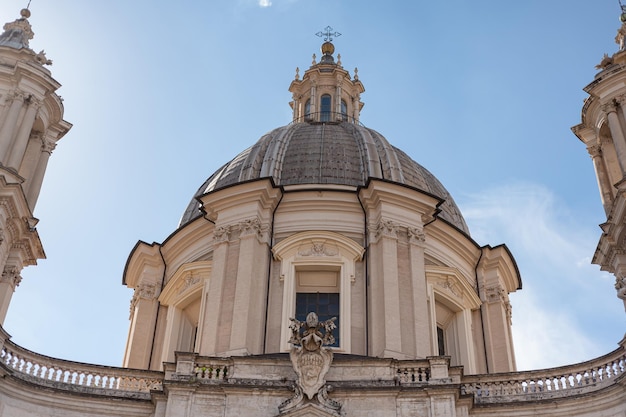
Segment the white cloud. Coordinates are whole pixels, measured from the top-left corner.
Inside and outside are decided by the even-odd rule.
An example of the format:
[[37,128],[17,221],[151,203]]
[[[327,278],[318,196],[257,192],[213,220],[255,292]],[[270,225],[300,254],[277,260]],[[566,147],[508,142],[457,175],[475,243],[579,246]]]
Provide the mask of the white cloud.
[[530,289],[526,289],[512,300],[513,306],[513,336],[518,370],[527,370],[540,369],[576,363],[587,360],[599,355],[597,351],[602,351],[574,322],[575,316],[569,314],[565,311],[550,311],[540,302]]
[[270,0],[259,0],[259,6],[264,8],[269,7],[273,4],[272,3]]
[[524,288],[510,297],[513,307],[513,330],[518,369],[537,369],[581,362],[607,353],[614,349],[622,336],[622,304],[615,294],[612,275],[598,271],[598,267],[590,264],[590,256],[594,251],[600,232],[595,224],[562,203],[552,191],[539,184],[519,183],[490,188],[458,199],[459,205],[469,226],[472,236],[480,245],[506,243],[518,264]]

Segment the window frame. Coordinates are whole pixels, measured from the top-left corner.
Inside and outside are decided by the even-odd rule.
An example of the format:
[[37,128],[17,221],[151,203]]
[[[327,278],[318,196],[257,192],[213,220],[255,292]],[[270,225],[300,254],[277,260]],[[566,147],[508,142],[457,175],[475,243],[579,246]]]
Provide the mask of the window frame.
[[272,249],[275,259],[281,262],[280,269],[280,279],[283,283],[280,347],[280,352],[287,352],[291,349],[288,342],[290,335],[289,325],[291,317],[295,317],[297,281],[296,280],[298,268],[312,270],[318,267],[322,269],[329,268],[337,269],[339,278],[339,304],[340,318],[339,334],[340,346],[332,348],[338,352],[351,353],[351,287],[355,279],[356,267],[356,262],[361,260],[365,249],[354,241],[337,233],[319,231],[321,232],[300,232],[281,241]]
[[[332,95],[330,94],[325,93],[320,96],[320,122],[328,122],[332,121],[332,101],[333,103]],[[328,100],[328,108],[326,111],[324,101],[326,97]]]

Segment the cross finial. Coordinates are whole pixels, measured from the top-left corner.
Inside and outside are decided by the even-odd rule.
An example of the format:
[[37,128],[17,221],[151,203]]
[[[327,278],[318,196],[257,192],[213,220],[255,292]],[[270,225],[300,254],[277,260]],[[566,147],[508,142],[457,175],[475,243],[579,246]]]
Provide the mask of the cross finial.
[[333,39],[333,37],[337,37],[341,36],[341,33],[337,32],[333,32],[333,28],[329,26],[323,29],[325,30],[316,33],[316,36],[325,38],[324,39],[324,41],[331,42]]

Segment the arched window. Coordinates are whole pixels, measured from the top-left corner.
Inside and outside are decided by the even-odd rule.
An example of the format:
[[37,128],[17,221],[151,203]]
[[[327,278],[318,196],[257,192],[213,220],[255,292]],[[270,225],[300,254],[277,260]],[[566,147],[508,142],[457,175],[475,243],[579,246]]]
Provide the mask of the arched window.
[[202,307],[202,297],[205,280],[208,280],[212,269],[212,261],[199,261],[183,264],[169,280],[158,298],[161,306],[167,308],[166,324],[162,343],[161,362],[170,362],[175,360],[175,351],[194,352],[197,348],[198,330]]
[[455,366],[462,365],[471,372],[476,372],[476,357],[472,334],[472,327],[473,311],[480,309],[481,301],[471,283],[456,269],[449,267],[432,265],[427,267],[426,275],[429,286],[429,297],[431,308],[431,333],[433,349],[433,354],[451,356],[451,365]]
[[304,117],[306,120],[310,119],[311,107],[311,101],[312,100],[308,99],[305,104],[304,109]]
[[325,122],[330,121],[331,119],[331,111],[332,107],[331,104],[332,100],[330,95],[326,94],[321,96],[321,108],[320,121]]
[[341,112],[342,118],[343,120],[347,120],[348,113],[347,109],[347,105],[345,101],[343,100],[341,100]]

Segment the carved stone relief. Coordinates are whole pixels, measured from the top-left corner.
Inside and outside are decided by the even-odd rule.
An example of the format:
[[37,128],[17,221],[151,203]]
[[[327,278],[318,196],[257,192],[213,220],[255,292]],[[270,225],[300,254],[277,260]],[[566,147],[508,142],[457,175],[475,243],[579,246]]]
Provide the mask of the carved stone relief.
[[328,391],[330,387],[326,385],[325,377],[333,360],[333,352],[325,347],[334,343],[334,337],[332,332],[336,327],[334,318],[323,322],[319,322],[317,315],[311,311],[304,322],[291,318],[291,337],[289,341],[292,345],[290,352],[290,359],[297,376],[294,396],[282,403],[279,407],[280,415],[290,414],[305,407],[315,406],[320,408],[331,416],[342,416],[341,404],[329,398]]
[[462,289],[454,277],[448,276],[445,279],[437,281],[437,285],[445,290],[452,293],[457,297],[461,299],[464,297]]
[[615,290],[616,288],[618,298],[619,298],[626,301],[626,276],[624,277],[618,277],[620,276],[616,277]]
[[386,219],[382,219],[375,225],[370,227],[369,229],[373,236],[373,242],[378,241],[382,237],[386,237],[396,239],[398,238],[399,225],[397,225],[394,221]]
[[498,286],[488,287],[484,288],[485,296],[487,302],[492,303],[500,302],[501,303],[508,303],[508,296],[505,290]]
[[327,247],[324,242],[313,242],[309,247],[305,247],[299,250],[298,253],[299,256],[305,256],[303,257],[311,256],[315,257],[336,256],[338,255],[338,251],[330,247]]
[[409,242],[413,244],[422,244],[426,241],[426,237],[422,227],[407,227],[407,234]]
[[0,282],[7,283],[15,290],[15,289],[20,283],[22,279],[20,272],[17,266],[7,265],[4,269],[2,274],[0,278]]
[[133,296],[130,303],[130,318],[132,318],[135,308],[141,299],[148,300],[155,300],[158,296],[158,288],[156,284],[150,283],[144,283],[135,289]]
[[269,229],[269,225],[261,223],[260,219],[255,217],[231,224],[217,227],[214,233],[214,243],[219,243],[226,242],[237,236],[242,237],[254,235],[262,242],[269,242],[269,237],[268,233]]

